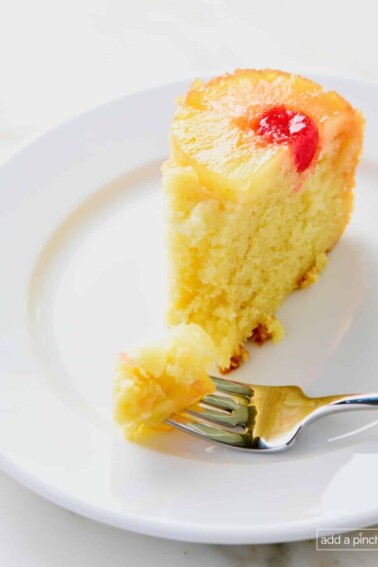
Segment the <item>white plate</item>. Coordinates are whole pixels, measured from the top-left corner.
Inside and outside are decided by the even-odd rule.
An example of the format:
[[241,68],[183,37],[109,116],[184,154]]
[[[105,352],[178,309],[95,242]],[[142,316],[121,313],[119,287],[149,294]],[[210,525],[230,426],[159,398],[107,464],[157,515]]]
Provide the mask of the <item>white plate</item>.
[[[34,491],[67,508],[100,521],[134,531],[181,540],[226,543],[264,543],[314,537],[316,528],[338,529],[359,527],[378,521],[378,414],[373,412],[334,416],[314,424],[290,452],[274,455],[247,454],[208,444],[177,432],[162,436],[155,447],[145,448],[124,441],[111,420],[112,367],[116,353],[163,326],[165,279],[160,165],[167,153],[168,128],[177,95],[186,91],[187,83],[170,85],[122,98],[67,122],[25,147],[0,168],[0,435],[1,467]],[[365,112],[367,119],[366,149],[358,174],[355,215],[319,284],[289,297],[279,314],[287,330],[287,339],[279,345],[254,348],[252,359],[232,378],[270,384],[298,383],[311,395],[356,391],[377,391],[378,285],[378,159],[377,86],[320,76],[314,78],[338,90]]]

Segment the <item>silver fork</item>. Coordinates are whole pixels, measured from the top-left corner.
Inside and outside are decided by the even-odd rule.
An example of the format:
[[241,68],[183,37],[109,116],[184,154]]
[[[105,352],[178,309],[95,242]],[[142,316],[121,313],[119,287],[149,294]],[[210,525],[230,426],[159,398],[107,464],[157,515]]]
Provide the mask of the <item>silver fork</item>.
[[212,377],[216,387],[216,393],[205,397],[179,414],[172,415],[167,421],[171,426],[201,438],[240,449],[258,452],[268,452],[281,451],[292,446],[305,426],[322,417],[341,411],[378,408],[378,393],[364,394],[336,395],[312,398],[307,397],[298,386],[258,386]]

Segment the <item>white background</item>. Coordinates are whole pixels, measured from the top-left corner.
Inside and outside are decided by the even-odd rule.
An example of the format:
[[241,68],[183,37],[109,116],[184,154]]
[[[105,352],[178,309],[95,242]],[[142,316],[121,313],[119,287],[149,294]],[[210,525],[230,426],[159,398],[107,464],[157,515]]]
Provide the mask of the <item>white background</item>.
[[[296,71],[325,71],[329,73],[378,81],[377,7],[373,0],[318,0],[312,3],[301,0],[191,0],[187,2],[175,0],[13,0],[0,3],[0,159],[4,159],[21,142],[56,123],[87,108],[126,93],[178,79],[232,70],[236,67],[272,67]],[[256,546],[211,546],[175,543],[127,533],[82,518],[41,499],[0,473],[0,565],[10,567],[96,567],[125,565],[186,566],[235,566],[254,565],[335,566],[374,565],[378,559],[377,552],[316,552],[314,541],[282,545]]]

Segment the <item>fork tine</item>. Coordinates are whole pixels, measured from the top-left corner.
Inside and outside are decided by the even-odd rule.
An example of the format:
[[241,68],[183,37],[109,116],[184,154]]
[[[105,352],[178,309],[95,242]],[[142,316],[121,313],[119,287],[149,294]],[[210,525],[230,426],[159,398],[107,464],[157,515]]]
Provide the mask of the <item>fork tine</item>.
[[248,447],[248,436],[244,433],[235,433],[219,428],[213,427],[209,425],[192,420],[184,415],[180,414],[173,414],[167,421],[167,423],[174,427],[187,433],[193,434],[202,439],[209,441],[215,441],[223,444],[242,447]]
[[219,396],[211,394],[204,397],[201,401],[208,406],[216,408],[227,411],[231,411],[237,409],[238,405],[236,401],[232,397],[223,395]]
[[218,391],[224,392],[241,396],[248,397],[248,398],[253,395],[253,390],[248,384],[244,384],[237,382],[232,381],[210,376],[211,380],[215,383]]
[[228,412],[212,410],[205,407],[200,403],[187,407],[184,413],[187,413],[191,416],[197,417],[202,421],[209,422],[212,424],[217,424],[229,427],[243,426],[247,425],[249,413],[248,408],[242,407],[238,408],[236,411]]

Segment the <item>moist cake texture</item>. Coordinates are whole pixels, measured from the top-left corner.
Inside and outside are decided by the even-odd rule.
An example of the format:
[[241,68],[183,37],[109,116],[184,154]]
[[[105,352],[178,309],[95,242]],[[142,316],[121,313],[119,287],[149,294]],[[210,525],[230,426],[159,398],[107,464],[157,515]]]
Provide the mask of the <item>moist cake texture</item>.
[[114,403],[114,420],[123,427],[126,437],[141,441],[153,431],[169,428],[164,423],[169,415],[180,411],[215,390],[215,386],[208,374],[209,369],[216,364],[216,350],[211,339],[202,328],[194,324],[186,325],[182,324],[170,330],[164,339],[141,347],[128,354],[124,353],[119,355],[114,383],[113,399]]
[[163,165],[163,182],[168,205],[168,238],[170,271],[168,320],[170,324],[197,323],[211,336],[216,348],[218,365],[225,372],[237,366],[247,356],[243,345],[250,338],[260,343],[269,338],[280,340],[284,330],[275,315],[284,298],[293,290],[315,281],[327,262],[327,254],[338,241],[349,221],[352,209],[355,172],[362,146],[363,116],[337,93],[324,91],[321,86],[305,78],[273,70],[239,70],[205,82],[196,80],[178,105],[171,129],[171,147],[169,160]]

